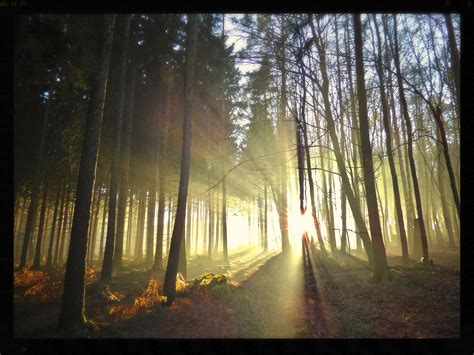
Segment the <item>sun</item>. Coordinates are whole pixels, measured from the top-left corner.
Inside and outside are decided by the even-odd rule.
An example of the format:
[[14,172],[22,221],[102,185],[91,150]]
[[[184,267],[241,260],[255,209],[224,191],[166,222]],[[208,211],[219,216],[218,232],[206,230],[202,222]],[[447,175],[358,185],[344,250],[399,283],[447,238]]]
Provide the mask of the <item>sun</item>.
[[316,233],[313,220],[311,214],[311,209],[306,210],[305,214],[301,216],[299,209],[293,209],[289,211],[288,219],[289,231],[289,236],[290,242],[294,248],[300,246],[302,234],[307,231],[309,236],[316,238]]

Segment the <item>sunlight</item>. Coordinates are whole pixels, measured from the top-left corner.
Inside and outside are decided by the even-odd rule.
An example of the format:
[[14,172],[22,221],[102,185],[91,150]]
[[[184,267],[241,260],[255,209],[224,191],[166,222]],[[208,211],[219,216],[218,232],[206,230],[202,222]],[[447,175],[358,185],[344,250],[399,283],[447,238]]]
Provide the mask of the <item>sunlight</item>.
[[314,225],[310,209],[306,210],[305,214],[301,216],[299,209],[291,209],[288,215],[289,233],[289,237],[291,245],[298,250],[301,245],[301,237],[306,230],[310,238],[312,235],[315,239],[316,234]]

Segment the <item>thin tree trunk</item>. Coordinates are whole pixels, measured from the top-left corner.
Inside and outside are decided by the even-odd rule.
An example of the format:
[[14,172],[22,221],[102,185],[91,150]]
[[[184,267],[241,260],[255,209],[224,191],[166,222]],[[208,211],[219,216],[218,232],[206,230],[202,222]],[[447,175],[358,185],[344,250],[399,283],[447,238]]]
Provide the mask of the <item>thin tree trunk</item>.
[[32,186],[31,201],[28,211],[25,233],[22,248],[21,256],[19,265],[20,269],[25,267],[27,262],[28,249],[35,225],[36,216],[38,205],[38,192],[43,165],[44,155],[45,153],[46,139],[48,127],[49,114],[51,101],[53,94],[50,89],[49,95],[51,96],[47,100],[45,113],[42,125],[40,143],[37,159],[33,176]]
[[[118,202],[117,231],[115,248],[113,258],[113,264],[118,269],[122,269],[123,246],[125,223],[125,218],[128,192],[129,188],[130,150],[131,144],[131,137],[133,121],[133,110],[135,90],[136,70],[135,66],[132,62],[128,69],[129,75],[127,104],[121,104],[122,113],[124,110],[123,120],[123,132],[120,156],[120,188]],[[127,67],[126,61],[127,59],[129,35],[130,31],[130,24],[132,19],[132,15],[127,15],[125,22],[124,38],[120,78],[121,82],[120,87],[121,100],[124,100],[125,92],[125,79]]]
[[134,198],[133,190],[130,191],[128,209],[127,230],[126,250],[126,254],[129,259],[131,255],[131,241],[132,237],[133,219],[133,202]]
[[55,238],[55,234],[58,217],[60,198],[61,200],[61,195],[64,194],[65,189],[66,185],[64,181],[61,188],[61,189],[57,191],[54,210],[53,215],[52,226],[50,234],[48,251],[47,255],[46,264],[45,266],[49,267],[52,265],[53,247]]
[[108,212],[108,207],[109,205],[108,200],[110,196],[111,195],[107,196],[107,191],[104,197],[104,198],[102,217],[101,236],[99,248],[99,259],[100,261],[103,257],[104,248],[104,244],[106,229],[107,222],[106,219]]
[[222,183],[223,185],[222,190],[223,194],[222,203],[222,219],[223,241],[223,259],[225,264],[229,264],[228,253],[228,248],[227,227],[227,217],[226,198],[227,200],[226,191],[226,179],[225,176]]
[[183,130],[183,142],[181,168],[176,216],[170,248],[170,253],[164,281],[163,293],[167,296],[171,302],[176,296],[176,279],[178,267],[180,248],[184,249],[183,240],[183,230],[185,219],[189,177],[191,142],[191,132],[192,110],[194,79],[194,67],[195,63],[197,39],[197,15],[188,15],[186,55],[185,64],[185,90],[184,107]]
[[268,211],[267,200],[268,202],[267,193],[267,185],[265,182],[264,187],[264,252],[267,252],[268,250]]
[[42,194],[42,201],[41,206],[39,226],[37,240],[36,244],[34,260],[32,267],[32,269],[38,270],[41,266],[41,259],[42,255],[41,254],[42,240],[44,229],[45,219],[45,215],[47,207],[47,203],[48,187],[47,183],[44,183],[44,186]]
[[59,216],[60,220],[58,228],[57,236],[57,240],[56,244],[54,248],[53,259],[53,264],[55,265],[59,265],[59,251],[64,229],[65,227],[66,212],[65,205],[66,198],[68,191],[68,187],[67,183],[68,179],[66,179],[64,183],[64,187],[61,198],[60,207],[59,212],[60,210]]
[[424,266],[429,266],[429,259],[425,225],[423,218],[421,200],[415,164],[413,154],[412,129],[411,121],[408,113],[408,109],[405,97],[400,67],[398,45],[398,41],[396,19],[396,14],[394,17],[394,33],[395,45],[394,56],[397,75],[399,94],[402,105],[402,109],[406,127],[408,143],[408,155],[410,167],[411,170],[416,203],[417,215],[420,231],[420,236],[422,245],[424,262],[423,260]]
[[[120,46],[120,75],[118,89],[118,104],[117,113],[114,130],[114,139],[110,188],[108,226],[107,230],[106,243],[102,268],[101,277],[101,281],[108,281],[112,278],[114,251],[116,243],[120,243],[120,261],[123,244],[123,216],[118,215],[118,221],[116,221],[117,207],[117,198],[121,172],[122,127],[123,125],[124,107],[126,68],[128,40],[131,19],[131,15],[121,15],[123,26],[121,34],[122,42]],[[120,240],[115,241],[116,235],[120,234]]]
[[92,234],[89,251],[89,257],[88,259],[90,264],[92,262],[94,257],[96,245],[97,235],[97,230],[99,215],[100,206],[101,198],[102,196],[100,186],[97,190],[97,202],[94,213],[93,226],[92,230]]
[[147,198],[145,190],[141,190],[140,195],[140,205],[138,218],[137,225],[137,229],[136,250],[135,257],[137,261],[142,261],[143,257],[143,240],[145,232],[145,222],[147,203]]
[[64,215],[62,228],[61,233],[59,249],[57,262],[58,266],[62,266],[64,261],[64,251],[66,242],[68,226],[70,218],[70,198],[71,190],[72,186],[70,184],[66,192],[65,201]]
[[[385,80],[382,68],[381,45],[381,40],[379,31],[376,24],[376,30],[378,46],[377,69],[380,85],[380,92],[382,104],[382,111],[383,125],[386,137],[386,149],[392,180],[392,185],[394,197],[395,210],[397,216],[398,228],[400,235],[400,243],[402,250],[403,263],[406,265],[409,260],[407,239],[405,230],[404,221],[397,175],[393,156],[392,143],[392,133],[390,123],[390,119],[387,98],[385,91]],[[374,22],[376,23],[376,19],[374,14]],[[388,193],[385,187],[385,195]],[[384,177],[384,185],[385,183],[385,175]]]
[[361,207],[356,199],[348,178],[338,139],[336,134],[335,127],[329,100],[329,82],[327,72],[325,53],[319,42],[318,36],[316,34],[312,18],[310,23],[313,36],[319,45],[320,61],[320,68],[322,76],[322,92],[327,123],[338,167],[345,189],[351,210],[366,252],[367,253],[369,265],[373,265],[373,253],[371,240],[361,211]]

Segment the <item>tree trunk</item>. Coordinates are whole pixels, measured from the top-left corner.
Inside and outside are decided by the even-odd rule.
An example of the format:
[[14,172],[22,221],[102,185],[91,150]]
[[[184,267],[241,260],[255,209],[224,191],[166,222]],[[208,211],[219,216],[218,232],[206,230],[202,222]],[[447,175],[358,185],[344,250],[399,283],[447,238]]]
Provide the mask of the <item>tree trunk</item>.
[[263,251],[266,252],[268,251],[268,208],[267,201],[268,203],[267,192],[267,185],[266,182],[263,188],[263,203],[264,207],[263,222]]
[[223,194],[222,203],[222,222],[223,228],[222,226],[223,234],[223,259],[225,264],[229,264],[228,253],[228,248],[227,227],[227,217],[226,198],[227,200],[226,191],[226,179],[225,176],[222,183],[223,185],[222,190]]
[[[358,228],[359,233],[363,243],[364,248],[367,254],[369,265],[373,265],[373,253],[371,240],[361,211],[361,207],[356,199],[347,174],[338,139],[336,134],[335,127],[329,100],[329,82],[327,72],[325,53],[319,44],[320,64],[320,69],[322,77],[322,92],[327,124],[335,155],[338,167],[344,186],[354,219]],[[318,37],[315,31],[314,25],[311,18],[310,24],[313,38],[317,39]]]
[[127,231],[126,250],[126,254],[129,259],[131,255],[131,241],[132,237],[133,219],[133,205],[134,197],[133,190],[130,191],[128,209]]
[[68,191],[68,182],[67,184],[68,179],[66,179],[64,183],[64,187],[61,198],[59,213],[59,217],[60,221],[58,226],[57,239],[56,237],[57,241],[56,244],[54,248],[53,259],[53,264],[58,266],[60,245],[61,244],[62,240],[63,231],[65,227],[65,221],[66,217],[65,216],[66,212],[65,205],[66,198]]
[[456,115],[459,123],[460,119],[460,65],[460,61],[459,54],[456,43],[453,25],[452,23],[451,14],[446,13],[444,14],[448,32],[448,40],[450,53],[451,63],[451,69],[453,77],[455,91],[456,105]]
[[46,264],[45,266],[49,267],[52,265],[52,261],[54,240],[57,222],[59,215],[58,217],[60,198],[61,200],[61,195],[64,194],[66,185],[64,181],[61,188],[61,189],[57,191],[53,216],[52,226],[50,234],[48,251],[47,255]]
[[137,223],[137,235],[135,253],[135,257],[137,261],[142,261],[143,255],[143,241],[145,229],[145,218],[146,214],[147,202],[146,192],[142,189],[140,192],[140,204]]
[[45,114],[43,119],[40,142],[37,159],[33,176],[32,186],[31,201],[28,211],[25,233],[22,247],[22,251],[19,265],[20,269],[25,267],[27,262],[28,249],[34,230],[37,210],[38,206],[38,192],[43,166],[43,162],[44,158],[49,115],[51,100],[53,94],[50,89],[49,94],[50,96],[47,101]]
[[393,156],[392,143],[392,136],[389,113],[387,98],[385,91],[385,80],[382,67],[381,44],[380,34],[376,22],[375,14],[374,19],[377,37],[378,47],[378,55],[376,63],[376,67],[380,84],[380,91],[382,106],[382,111],[383,125],[386,137],[386,149],[392,180],[392,185],[394,197],[395,210],[397,216],[398,228],[400,235],[400,243],[402,251],[403,262],[406,266],[409,260],[407,239],[405,230],[404,221],[397,175]]
[[408,143],[408,155],[410,167],[412,175],[413,185],[415,194],[415,198],[420,232],[420,236],[422,244],[424,261],[424,266],[429,266],[429,260],[428,249],[425,226],[423,218],[421,200],[415,164],[413,153],[412,130],[411,120],[408,113],[408,109],[405,97],[401,74],[398,47],[398,41],[396,19],[396,15],[394,15],[394,28],[395,50],[394,56],[397,75],[399,94],[402,105],[403,116],[405,121]]
[[128,41],[131,15],[121,15],[123,26],[121,36],[122,42],[120,46],[120,75],[118,89],[118,105],[116,117],[115,126],[111,176],[110,185],[110,191],[108,215],[108,224],[105,249],[101,275],[101,281],[109,281],[112,277],[113,262],[116,233],[121,232],[120,249],[120,254],[123,246],[123,228],[120,232],[118,229],[123,227],[123,219],[120,219],[120,214],[118,221],[116,221],[117,205],[117,198],[121,168],[122,131],[124,111],[125,82],[126,76],[126,66]]
[[102,217],[101,236],[99,248],[99,259],[100,261],[103,257],[104,249],[104,242],[106,230],[107,221],[106,220],[108,209],[108,204],[109,206],[108,199],[110,198],[110,194],[108,197],[106,191],[104,198]]
[[[133,110],[135,90],[136,72],[135,64],[131,64],[128,69],[129,73],[128,85],[129,85],[127,101],[123,124],[123,133],[120,160],[120,187],[118,203],[117,232],[115,249],[113,259],[114,266],[118,269],[122,269],[123,246],[127,198],[129,186],[130,153],[132,128],[133,122]],[[128,44],[130,28],[130,24],[132,19],[132,15],[127,15],[124,36],[122,64],[121,73],[121,99],[124,99],[125,88],[122,84],[122,80],[125,81],[125,75],[127,66],[126,62],[128,50]]]
[[41,260],[42,254],[41,256],[42,239],[44,231],[45,215],[47,207],[47,203],[48,187],[47,183],[44,183],[43,194],[41,206],[40,218],[38,230],[38,234],[37,238],[35,254],[32,269],[37,270],[41,267]]
[[61,306],[58,329],[67,330],[84,324],[85,320],[85,266],[87,247],[87,235],[90,219],[91,202],[94,186],[96,169],[104,102],[115,21],[115,15],[105,15],[103,43],[101,47],[100,65],[98,69],[98,73],[92,87],[82,152],[80,165],[76,199],[76,206],[74,213],[69,250],[64,281],[64,288]]
[[163,292],[169,299],[172,302],[176,295],[176,277],[178,269],[178,265],[180,248],[185,248],[182,241],[186,210],[186,202],[188,189],[191,145],[191,131],[192,111],[194,80],[194,70],[196,53],[197,35],[198,28],[197,25],[198,15],[188,15],[186,55],[185,64],[185,90],[184,107],[183,130],[183,142],[181,168],[176,216],[170,247],[170,252],[164,282]]
[[171,195],[169,195],[168,200],[168,212],[167,231],[167,237],[166,252],[167,257],[169,253],[170,242],[171,238],[170,237],[172,214],[172,199]]
[[364,177],[364,184],[366,192],[366,201],[369,214],[369,221],[373,247],[374,267],[374,281],[378,282],[386,280],[389,274],[385,251],[380,224],[375,185],[372,156],[372,149],[370,143],[366,93],[364,75],[362,31],[361,27],[360,14],[353,15],[354,23],[356,66],[357,88],[359,107],[360,139],[361,146]]
[[89,238],[91,241],[89,245],[89,247],[88,262],[91,263],[93,259],[95,249],[96,239],[97,229],[98,219],[98,215],[100,207],[101,194],[100,187],[97,190],[96,205],[94,209],[93,227],[91,228],[91,232]]
[[323,255],[327,254],[324,243],[321,233],[319,220],[317,216],[314,189],[314,184],[312,175],[312,171],[310,151],[308,139],[306,119],[306,85],[305,74],[301,65],[300,67],[302,72],[303,84],[303,94],[301,114],[301,128],[298,123],[297,132],[300,128],[303,137],[304,147],[304,156],[306,156],[306,165],[307,169],[308,181],[310,192],[311,210],[313,221],[315,228],[320,249]]
[[70,218],[70,197],[72,185],[69,185],[66,191],[65,202],[64,212],[60,239],[58,256],[57,257],[57,265],[62,267],[64,260],[64,252],[66,241],[67,235],[67,231]]

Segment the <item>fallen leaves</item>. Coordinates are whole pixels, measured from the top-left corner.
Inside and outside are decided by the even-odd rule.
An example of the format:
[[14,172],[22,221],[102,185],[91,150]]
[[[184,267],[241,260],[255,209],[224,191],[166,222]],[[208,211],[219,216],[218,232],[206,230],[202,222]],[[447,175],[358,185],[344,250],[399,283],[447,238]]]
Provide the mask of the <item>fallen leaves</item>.
[[49,278],[45,272],[41,271],[35,271],[28,268],[24,268],[19,271],[14,272],[14,286],[22,286],[27,287],[42,281],[44,282],[49,280]]
[[[146,310],[158,303],[166,302],[166,297],[159,295],[158,291],[161,286],[161,281],[157,279],[150,279],[150,280],[147,286],[142,292],[139,297],[135,299],[133,304],[111,306],[109,310],[109,315],[113,315],[117,316],[121,318],[128,318],[136,315],[139,311]],[[114,294],[109,289],[110,295],[109,295],[112,299],[116,299],[119,301],[123,298],[121,294],[117,292]]]

